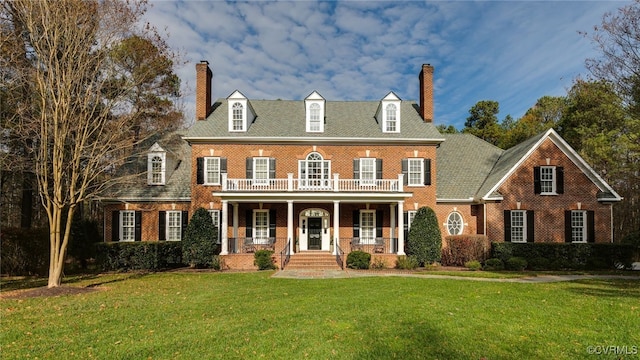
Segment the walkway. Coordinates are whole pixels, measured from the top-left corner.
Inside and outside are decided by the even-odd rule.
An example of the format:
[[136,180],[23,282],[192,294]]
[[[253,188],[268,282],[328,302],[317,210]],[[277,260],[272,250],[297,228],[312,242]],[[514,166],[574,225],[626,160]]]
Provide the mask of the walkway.
[[491,282],[520,283],[549,283],[590,279],[602,279],[606,280],[613,279],[636,280],[640,281],[640,276],[622,275],[543,275],[530,277],[514,278],[485,278],[447,275],[417,274],[407,272],[375,271],[360,271],[348,270],[284,270],[276,272],[272,277],[277,278],[306,279],[326,279],[345,278],[368,277],[410,277],[436,279],[442,279],[461,280]]

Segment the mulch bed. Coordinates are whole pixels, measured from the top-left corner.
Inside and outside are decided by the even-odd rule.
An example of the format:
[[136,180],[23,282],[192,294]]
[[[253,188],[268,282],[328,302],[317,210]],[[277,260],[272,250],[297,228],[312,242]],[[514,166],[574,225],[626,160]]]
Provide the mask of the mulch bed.
[[0,298],[5,299],[20,299],[40,297],[48,297],[63,296],[83,294],[101,290],[96,287],[84,287],[62,286],[52,288],[42,287],[30,289],[17,290],[0,293]]

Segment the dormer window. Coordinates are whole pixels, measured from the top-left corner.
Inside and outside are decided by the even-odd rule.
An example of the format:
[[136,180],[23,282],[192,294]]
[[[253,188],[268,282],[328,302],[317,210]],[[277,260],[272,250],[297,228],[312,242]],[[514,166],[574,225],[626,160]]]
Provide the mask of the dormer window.
[[251,124],[255,119],[255,115],[247,98],[237,90],[227,98],[228,102],[228,128],[229,132],[246,132]]
[[383,98],[379,107],[378,113],[376,117],[380,123],[382,131],[386,133],[396,133],[400,132],[400,123],[401,119],[400,114],[400,107],[401,101],[392,91],[388,95]]
[[148,185],[165,185],[166,173],[166,153],[157,143],[152,146],[151,150],[148,154],[147,165],[147,179]]
[[324,132],[325,104],[325,99],[318,93],[315,91],[305,99],[306,121],[306,132]]

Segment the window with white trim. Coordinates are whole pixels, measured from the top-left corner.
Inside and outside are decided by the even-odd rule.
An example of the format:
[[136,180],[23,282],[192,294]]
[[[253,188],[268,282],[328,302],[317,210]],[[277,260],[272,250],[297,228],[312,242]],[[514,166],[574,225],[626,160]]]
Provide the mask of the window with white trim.
[[213,225],[215,226],[217,233],[216,235],[217,243],[220,244],[220,210],[208,210],[209,213],[212,219]]
[[360,183],[362,185],[376,185],[376,158],[361,158],[359,167]]
[[166,211],[167,221],[167,235],[166,239],[170,241],[180,241],[182,232],[182,211]]
[[511,220],[511,242],[521,243],[523,242],[527,242],[527,225],[526,210],[513,210],[510,212]]
[[321,115],[321,108],[320,104],[316,103],[312,103],[309,107],[309,132],[322,132],[321,126],[322,122]]
[[269,180],[269,158],[265,157],[253,157],[253,176],[254,184],[258,185],[263,184],[268,184]]
[[239,102],[235,102],[232,106],[232,131],[244,131],[244,106]]
[[126,211],[120,211],[120,241],[135,241],[135,211],[124,210]]
[[386,114],[385,125],[385,132],[397,132],[397,108],[395,104],[388,104],[385,109]]
[[458,235],[462,234],[464,225],[462,216],[459,212],[453,211],[448,215],[446,224],[448,233],[450,235]]
[[204,183],[207,185],[220,185],[220,157],[204,157]]
[[253,228],[254,233],[253,237],[256,244],[269,244],[269,210],[254,210],[254,221]]
[[162,152],[155,153],[148,153],[148,173],[147,180],[149,185],[165,185],[165,172],[166,164],[165,166],[166,157],[166,153]]
[[571,241],[578,243],[583,243],[587,241],[587,230],[586,211],[580,210],[572,210],[571,213]]
[[375,210],[360,210],[360,244],[375,244],[376,227],[376,223]]
[[306,160],[299,161],[299,171],[300,187],[305,188],[330,188],[331,184],[330,179],[331,162],[323,159],[322,155],[316,152],[312,152],[307,156]]
[[408,186],[424,186],[424,177],[423,179],[424,173],[424,159],[420,158],[408,158]]
[[555,166],[540,166],[540,184],[541,194],[556,194],[555,175]]

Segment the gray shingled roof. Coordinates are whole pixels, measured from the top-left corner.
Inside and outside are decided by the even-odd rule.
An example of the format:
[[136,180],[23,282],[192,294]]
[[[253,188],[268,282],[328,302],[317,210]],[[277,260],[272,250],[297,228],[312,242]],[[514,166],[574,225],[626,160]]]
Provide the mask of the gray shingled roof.
[[466,134],[444,134],[445,141],[439,147],[436,152],[437,156],[437,199],[442,200],[464,199],[468,200],[474,197],[478,191],[482,187],[494,166],[504,151],[472,135]]
[[248,132],[228,132],[228,104],[226,99],[219,99],[213,106],[213,110],[206,120],[197,121],[189,130],[185,138],[234,138],[257,137],[286,138],[329,138],[362,139],[370,138],[432,140],[439,140],[443,138],[432,123],[425,123],[419,115],[416,103],[411,101],[401,101],[401,120],[400,133],[383,133],[375,118],[380,101],[326,101],[325,116],[325,125],[323,133],[306,133],[305,106],[304,100],[248,100],[257,116],[254,122],[249,127]]

